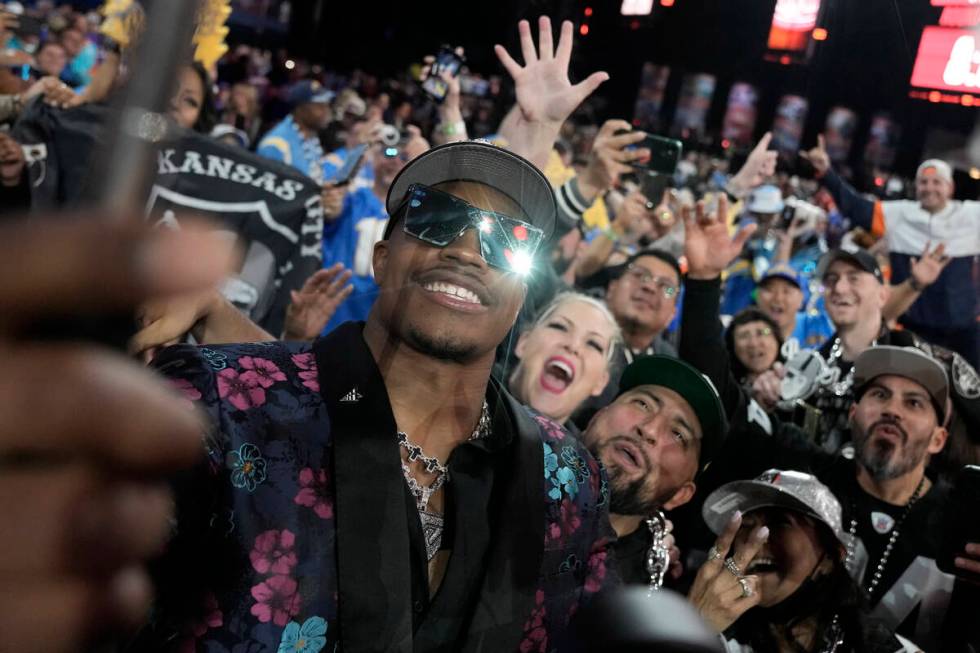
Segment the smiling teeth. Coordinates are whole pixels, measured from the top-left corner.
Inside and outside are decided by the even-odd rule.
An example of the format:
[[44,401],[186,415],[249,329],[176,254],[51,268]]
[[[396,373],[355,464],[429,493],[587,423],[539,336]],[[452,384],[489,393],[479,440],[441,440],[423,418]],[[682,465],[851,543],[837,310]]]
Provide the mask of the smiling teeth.
[[775,566],[775,560],[772,558],[757,558],[751,562],[746,570],[747,573],[749,573],[760,566],[766,565],[771,566]]
[[553,360],[549,362],[549,367],[556,368],[564,373],[569,381],[573,379],[574,373],[571,367],[565,363],[561,361],[557,360]]
[[473,292],[467,289],[452,284],[442,283],[429,283],[424,286],[425,291],[438,292],[449,295],[466,302],[476,304],[481,304],[479,297]]

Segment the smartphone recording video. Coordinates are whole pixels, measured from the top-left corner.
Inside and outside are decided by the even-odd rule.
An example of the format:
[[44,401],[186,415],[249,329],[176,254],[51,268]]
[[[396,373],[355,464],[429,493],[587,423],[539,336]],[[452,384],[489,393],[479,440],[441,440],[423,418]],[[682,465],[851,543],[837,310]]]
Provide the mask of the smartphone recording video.
[[980,575],[958,568],[955,564],[955,558],[963,556],[967,543],[980,542],[980,522],[973,518],[964,518],[965,515],[977,515],[980,510],[980,466],[969,465],[962,467],[955,480],[948,500],[946,517],[939,552],[936,561],[940,570],[969,579],[973,582],[980,584]]
[[368,146],[367,144],[362,144],[355,147],[350,150],[347,157],[342,165],[329,181],[334,185],[341,185],[349,183],[355,177],[363,162]]
[[642,141],[626,149],[632,150],[646,148],[650,153],[650,157],[630,164],[636,168],[669,176],[673,175],[680,160],[683,148],[682,144],[679,140],[648,134]]
[[440,50],[430,68],[427,76],[421,83],[422,90],[438,103],[442,103],[445,99],[448,89],[448,84],[441,76],[442,72],[447,71],[454,77],[458,75],[464,63],[463,57],[457,53],[455,49],[444,45]]
[[17,27],[13,30],[15,35],[22,39],[39,38],[42,36],[42,32],[43,24],[41,20],[30,16],[20,15],[17,18]]
[[651,210],[660,204],[664,193],[667,189],[671,180],[670,175],[663,173],[648,171],[641,175],[640,180],[640,189],[647,201],[647,208]]

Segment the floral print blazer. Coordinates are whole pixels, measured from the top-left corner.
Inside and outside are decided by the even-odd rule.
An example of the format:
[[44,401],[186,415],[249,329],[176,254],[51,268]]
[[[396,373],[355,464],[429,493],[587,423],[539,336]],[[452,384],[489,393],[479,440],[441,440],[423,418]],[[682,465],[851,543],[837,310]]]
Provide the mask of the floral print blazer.
[[570,618],[591,595],[617,581],[606,553],[614,535],[608,521],[608,495],[604,472],[589,453],[557,424],[520,405],[492,380],[488,392],[513,426],[514,438],[508,450],[510,476],[503,498],[507,518],[493,535],[478,596],[462,642],[422,643],[413,635],[407,511],[395,424],[381,376],[361,335],[362,323],[348,323],[314,343],[267,343],[205,347],[178,346],[163,352],[154,363],[190,401],[206,412],[214,426],[206,438],[207,462],[176,480],[178,517],[174,537],[156,568],[158,600],[151,622],[130,648],[139,651],[204,651],[210,653],[312,653],[340,651],[551,651],[564,649]]

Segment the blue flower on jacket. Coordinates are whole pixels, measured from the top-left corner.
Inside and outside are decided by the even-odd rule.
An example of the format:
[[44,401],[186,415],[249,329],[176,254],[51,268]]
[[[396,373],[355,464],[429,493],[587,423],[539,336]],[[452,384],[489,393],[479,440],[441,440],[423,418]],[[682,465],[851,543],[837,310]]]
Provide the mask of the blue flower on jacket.
[[259,449],[254,445],[245,442],[237,451],[233,451],[228,454],[226,460],[227,467],[232,470],[231,477],[231,482],[234,487],[246,489],[250,493],[266,479],[266,460],[261,457]]
[[226,355],[220,352],[207,348],[201,348],[200,352],[214,370],[219,371],[227,368],[228,364]]
[[589,467],[585,460],[578,451],[571,447],[565,447],[562,452],[561,458],[569,467],[575,473],[577,482],[580,484],[586,483],[591,474]]
[[[578,488],[578,483],[575,472],[568,465],[559,465],[559,457],[548,443],[543,443],[544,451],[544,470],[545,478],[552,486],[548,493],[549,498],[559,501],[563,490],[570,498],[574,498]],[[562,458],[564,459],[564,452]]]
[[551,479],[552,487],[548,494],[550,498],[557,501],[561,499],[562,490],[573,500],[578,490],[578,483],[574,473],[568,466],[561,466],[555,473],[554,477]]
[[547,443],[543,443],[544,451],[544,475],[545,479],[550,478],[553,473],[558,469],[558,456],[553,451],[551,446]]
[[326,643],[327,622],[321,617],[315,616],[309,618],[301,625],[294,621],[289,622],[284,629],[281,641],[277,653],[319,653],[324,647]]

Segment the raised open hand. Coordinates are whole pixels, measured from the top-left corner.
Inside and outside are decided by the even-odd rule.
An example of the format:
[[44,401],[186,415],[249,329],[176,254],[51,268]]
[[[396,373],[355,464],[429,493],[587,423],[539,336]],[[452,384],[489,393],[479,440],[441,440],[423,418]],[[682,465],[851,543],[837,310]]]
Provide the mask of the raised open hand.
[[532,38],[530,24],[526,21],[520,21],[519,26],[520,41],[524,66],[519,65],[502,45],[495,45],[495,51],[502,64],[514,80],[517,102],[523,118],[530,122],[559,125],[603,82],[610,77],[604,72],[593,73],[583,81],[573,85],[568,79],[568,70],[572,50],[573,28],[571,21],[563,21],[557,48],[553,46],[552,26],[549,18],[542,15],[539,19],[539,35],[537,49]]
[[911,276],[919,286],[926,286],[930,285],[936,281],[950,260],[949,256],[945,255],[945,244],[941,243],[934,249],[931,250],[931,243],[927,243],[921,257],[912,259],[912,264],[910,272]]
[[291,292],[292,302],[287,308],[284,330],[284,340],[312,340],[321,332],[338,307],[353,292],[353,286],[348,284],[352,274],[350,270],[345,270],[341,263],[337,263],[331,267],[318,271],[309,277],[300,290]]

